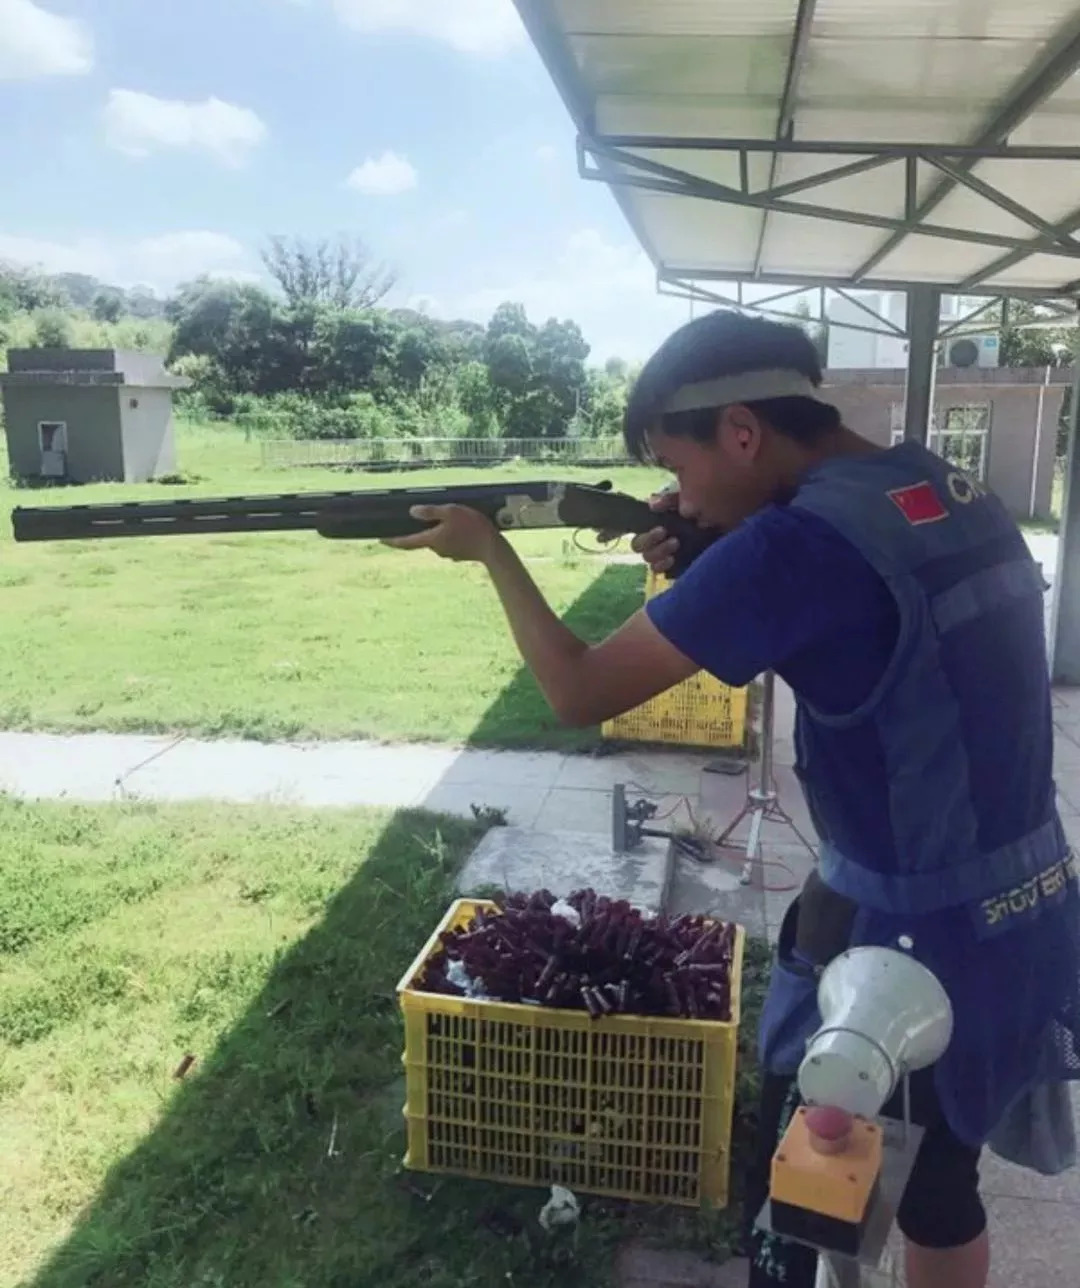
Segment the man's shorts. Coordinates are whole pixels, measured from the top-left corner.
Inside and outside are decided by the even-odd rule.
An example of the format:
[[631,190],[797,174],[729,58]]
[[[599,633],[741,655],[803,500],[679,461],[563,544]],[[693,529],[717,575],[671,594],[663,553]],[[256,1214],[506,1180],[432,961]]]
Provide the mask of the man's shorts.
[[[984,1232],[988,1220],[979,1194],[979,1150],[959,1141],[948,1125],[938,1100],[932,1070],[924,1070],[911,1078],[911,1113],[913,1122],[926,1130],[897,1218],[898,1227],[909,1241],[932,1250],[966,1246]],[[781,1283],[787,1288],[814,1288],[817,1254],[796,1245],[750,1232],[767,1195],[772,1157],[800,1101],[795,1077],[770,1075],[764,1079],[761,1099],[757,1156],[748,1187],[746,1218],[751,1265],[750,1288]],[[882,1111],[889,1117],[902,1118],[902,1104],[898,1096]]]

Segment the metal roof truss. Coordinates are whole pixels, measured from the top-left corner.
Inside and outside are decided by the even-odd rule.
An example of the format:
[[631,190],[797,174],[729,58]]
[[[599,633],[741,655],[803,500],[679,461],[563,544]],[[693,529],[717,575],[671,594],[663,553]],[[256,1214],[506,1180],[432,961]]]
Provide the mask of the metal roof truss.
[[1080,9],[1074,0],[918,0],[888,7],[874,0],[516,0],[519,11],[578,128],[579,167],[586,178],[607,183],[663,278],[896,290],[920,283],[963,295],[1074,296],[1080,293]]

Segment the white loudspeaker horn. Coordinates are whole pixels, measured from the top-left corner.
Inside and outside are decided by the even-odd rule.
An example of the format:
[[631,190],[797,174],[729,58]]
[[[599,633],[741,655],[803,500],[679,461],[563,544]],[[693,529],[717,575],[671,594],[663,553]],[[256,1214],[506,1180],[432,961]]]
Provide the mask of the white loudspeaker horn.
[[882,947],[862,947],[849,950],[826,967],[819,982],[818,999],[823,1025],[810,1039],[798,1076],[800,1092],[806,1104],[835,1107],[865,1118],[874,1118],[893,1095],[905,1075],[934,1064],[947,1050],[953,1031],[953,1010],[944,988],[931,971],[904,952]]

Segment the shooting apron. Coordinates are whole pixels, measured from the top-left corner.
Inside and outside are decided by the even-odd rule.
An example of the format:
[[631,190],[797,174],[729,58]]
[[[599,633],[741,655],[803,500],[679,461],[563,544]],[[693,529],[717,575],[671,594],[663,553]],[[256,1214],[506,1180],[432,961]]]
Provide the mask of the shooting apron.
[[888,584],[899,608],[898,645],[880,684],[861,708],[845,717],[828,716],[799,701],[796,725],[797,768],[821,843],[820,880],[849,911],[847,924],[823,953],[797,941],[812,939],[823,915],[808,908],[778,955],[760,1029],[760,1054],[766,1070],[793,1074],[820,1018],[816,1006],[817,967],[846,945],[895,945],[909,935],[916,955],[946,987],[956,1015],[953,1041],[935,1071],[942,1109],[956,1135],[973,1146],[985,1143],[1003,1123],[1013,1131],[1009,1156],[1022,1163],[1032,1136],[1022,1126],[1057,1105],[1047,1088],[1080,1077],[1080,905],[1076,877],[1057,810],[1052,774],[1053,732],[1040,574],[1019,532],[998,500],[965,475],[913,442],[880,454],[826,461],[808,475],[792,503],[823,518],[857,548]]

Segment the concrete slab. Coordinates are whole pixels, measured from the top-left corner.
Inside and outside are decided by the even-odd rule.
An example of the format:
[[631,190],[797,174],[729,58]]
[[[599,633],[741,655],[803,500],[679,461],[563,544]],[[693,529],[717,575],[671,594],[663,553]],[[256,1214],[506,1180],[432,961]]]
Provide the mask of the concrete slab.
[[576,794],[555,797],[546,816],[555,823],[564,811],[588,822],[570,825],[607,833],[609,789],[617,782],[636,782],[670,806],[666,793],[689,796],[696,804],[702,756],[663,752],[602,757],[569,756],[556,752],[494,751],[414,744],[390,745],[359,741],[275,744],[238,740],[201,740],[179,736],[58,735],[0,732],[0,791],[32,799],[108,800],[124,796],[166,801],[206,799],[252,802],[272,801],[316,807],[369,805],[396,808],[418,806],[469,816],[472,803],[511,810],[516,822],[534,822],[556,787]]
[[631,855],[614,856],[609,839],[593,833],[566,831],[537,832],[521,827],[499,827],[488,832],[467,861],[458,880],[458,890],[465,895],[491,885],[515,892],[546,888],[561,896],[589,887],[608,897],[624,899],[645,911],[656,914],[664,907],[672,868],[667,841],[648,841]]
[[673,914],[706,914],[742,925],[749,935],[760,938],[768,933],[763,892],[758,888],[740,885],[737,871],[726,866],[702,865],[681,858],[676,861],[668,907]]
[[1070,1204],[1046,1203],[1022,1199],[991,1198],[987,1201],[992,1243],[990,1288],[1060,1288],[1077,1282],[1080,1263],[1080,1209]]
[[681,857],[677,858],[672,880],[671,909],[676,912],[706,912],[744,924],[749,933],[775,942],[784,915],[804,883],[813,863],[812,857],[798,844],[767,846],[765,857],[769,864],[757,870],[750,885],[741,885],[740,878],[744,856],[743,851],[719,850],[716,862],[703,864]]
[[558,753],[495,751],[469,750],[460,751],[441,777],[444,785],[465,783],[482,783],[486,785],[503,785],[547,790],[553,786],[566,757]]
[[152,800],[175,800],[222,797],[241,802],[274,801],[315,807],[364,805],[406,808],[431,789],[455,761],[454,755],[437,748],[413,747],[406,756],[398,754],[401,749],[370,744],[272,745],[241,741],[200,742],[186,741],[130,775],[125,784],[128,794]]
[[612,795],[610,791],[555,787],[550,790],[536,818],[535,826],[539,831],[564,830],[594,834],[604,838],[612,838]]
[[547,789],[508,784],[486,784],[481,782],[447,783],[442,781],[428,791],[421,794],[409,803],[415,807],[466,819],[473,817],[473,807],[502,811],[509,825],[532,828],[536,826],[538,816],[548,795]]
[[[980,1165],[981,1188],[984,1195],[1012,1199],[1027,1199],[1044,1203],[1070,1204],[1075,1206],[1080,1218],[1080,1168],[1075,1168],[1057,1177],[1045,1177],[1026,1169],[1017,1167],[998,1158],[987,1149],[984,1153]],[[1074,1083],[1070,1089],[1074,1115],[1080,1122],[1080,1085]]]
[[699,795],[703,767],[711,758],[708,754],[673,752],[628,752],[611,755],[566,757],[554,784],[558,788],[610,790],[618,783],[630,784],[638,794],[672,794]]
[[1060,688],[1055,692],[1054,713],[1055,721],[1059,729],[1068,733],[1075,738],[1080,730],[1080,688]]
[[[721,832],[739,815],[747,801],[748,792],[754,780],[744,775],[737,778],[705,773],[701,778],[700,793],[702,810]],[[779,804],[811,843],[816,840],[801,786],[790,766],[777,765],[774,777],[774,786]],[[764,825],[763,837],[766,843],[785,843],[791,836],[790,829],[784,824],[770,821]],[[735,835],[740,840],[745,840],[749,824],[744,819]],[[756,773],[752,766],[750,774]]]
[[711,773],[702,775],[700,787],[702,810],[718,828],[724,828],[733,820],[743,807],[746,801],[748,789],[748,779],[746,774],[731,776]]

